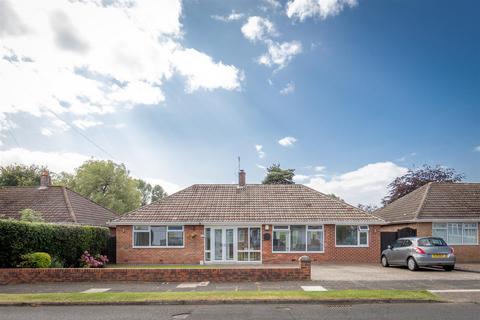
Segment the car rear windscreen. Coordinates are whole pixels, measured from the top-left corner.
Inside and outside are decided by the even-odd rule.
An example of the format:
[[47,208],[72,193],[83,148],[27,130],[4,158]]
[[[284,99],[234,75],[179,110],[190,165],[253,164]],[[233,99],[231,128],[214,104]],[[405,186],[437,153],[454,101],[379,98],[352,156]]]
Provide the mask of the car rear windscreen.
[[418,245],[421,246],[427,247],[442,246],[447,246],[446,242],[443,239],[439,238],[423,238],[418,240]]

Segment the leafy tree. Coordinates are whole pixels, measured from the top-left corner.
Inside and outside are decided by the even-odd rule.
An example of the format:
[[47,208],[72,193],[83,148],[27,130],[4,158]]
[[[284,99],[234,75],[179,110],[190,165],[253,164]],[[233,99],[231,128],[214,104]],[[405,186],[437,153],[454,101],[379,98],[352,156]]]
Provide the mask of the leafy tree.
[[130,176],[124,164],[117,164],[112,161],[94,160],[88,160],[76,169],[74,177],[69,182],[69,188],[114,211],[121,214],[136,209],[141,205],[142,199],[142,193],[137,187],[137,181]]
[[57,174],[55,173],[51,173],[52,179],[52,184],[56,186],[65,186],[73,189],[73,187],[75,180],[75,176],[72,174],[65,172],[61,172]]
[[137,189],[140,191],[142,195],[141,204],[143,206],[150,203],[151,202],[152,194],[152,186],[148,183],[143,180],[139,179],[136,180],[137,184]]
[[21,221],[30,222],[44,222],[44,220],[41,213],[36,211],[32,209],[27,209],[24,209],[19,212],[21,216],[20,215],[20,219]]
[[151,202],[155,202],[160,200],[168,196],[168,195],[160,185],[155,185],[152,190],[151,197]]
[[40,180],[41,174],[45,168],[35,165],[25,166],[27,165],[11,164],[13,165],[4,166],[0,167],[0,186],[36,186],[40,185]]
[[362,204],[358,204],[357,207],[362,210],[370,213],[373,212],[378,209],[378,206],[369,204],[366,205]]
[[463,174],[458,174],[455,169],[438,166],[432,167],[426,164],[418,169],[409,169],[405,175],[398,177],[387,186],[389,190],[387,196],[383,198],[382,202],[384,206],[398,199],[420,187],[430,182],[449,182],[453,183],[462,181],[466,176]]
[[340,198],[340,197],[333,193],[326,195],[332,198],[340,201],[345,202],[344,199]]
[[295,169],[284,169],[280,168],[280,164],[274,164],[267,168],[267,174],[263,181],[262,180],[262,184],[294,184],[293,178]]

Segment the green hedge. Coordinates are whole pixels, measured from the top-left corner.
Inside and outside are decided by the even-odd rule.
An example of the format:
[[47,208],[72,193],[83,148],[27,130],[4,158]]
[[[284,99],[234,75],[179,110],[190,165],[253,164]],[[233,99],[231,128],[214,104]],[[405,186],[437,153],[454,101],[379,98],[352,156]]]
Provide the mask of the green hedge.
[[66,266],[78,266],[80,257],[86,249],[92,254],[100,254],[106,251],[109,234],[108,228],[102,227],[80,226],[47,224],[47,223],[24,222],[11,220],[0,220],[0,267],[16,267],[21,261],[21,256],[28,253],[37,252],[45,252],[49,254],[53,257],[64,261]]

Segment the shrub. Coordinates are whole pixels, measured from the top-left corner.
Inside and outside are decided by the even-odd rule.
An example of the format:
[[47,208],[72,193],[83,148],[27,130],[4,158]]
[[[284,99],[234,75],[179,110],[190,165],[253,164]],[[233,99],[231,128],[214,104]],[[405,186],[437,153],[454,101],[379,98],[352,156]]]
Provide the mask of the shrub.
[[32,209],[24,209],[19,212],[21,216],[20,219],[21,221],[30,222],[44,222],[44,220],[41,213],[36,211]]
[[79,257],[87,250],[93,254],[100,254],[105,252],[109,235],[109,228],[86,226],[61,225],[33,222],[26,222],[10,220],[0,220],[0,267],[16,267],[21,261],[21,255],[33,252],[45,252],[63,261],[66,266],[79,266]]
[[28,268],[46,268],[50,267],[51,263],[51,258],[49,254],[44,252],[33,252],[35,253],[30,253],[22,255],[21,257],[22,261],[19,265],[19,267]]
[[62,260],[57,257],[52,257],[51,264],[50,263],[50,268],[63,268],[65,264]]
[[107,264],[108,260],[107,256],[103,255],[95,255],[95,257],[94,257],[87,251],[85,251],[80,260],[83,267],[88,268],[102,268]]

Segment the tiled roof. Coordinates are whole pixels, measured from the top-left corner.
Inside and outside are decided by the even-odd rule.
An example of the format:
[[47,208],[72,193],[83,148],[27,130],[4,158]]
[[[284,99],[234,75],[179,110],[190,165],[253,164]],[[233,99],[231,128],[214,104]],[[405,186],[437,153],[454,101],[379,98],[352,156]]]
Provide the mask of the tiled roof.
[[262,185],[248,184],[244,187],[239,187],[235,184],[204,184],[200,185],[193,185],[170,196],[158,202],[143,207],[123,216],[111,223],[116,224],[155,223],[245,223],[320,222],[343,221],[373,223],[383,223],[383,221],[361,210],[302,185],[297,184],[285,185]]
[[0,218],[7,218],[20,219],[20,210],[27,209],[32,209],[41,213],[44,220],[51,223],[76,223],[84,225],[105,226],[107,222],[118,217],[115,213],[64,187],[54,186],[50,186],[46,188],[32,187],[0,187]]
[[389,222],[430,220],[441,219],[480,219],[480,183],[441,183],[431,182],[419,188],[386,206],[374,212],[373,214]]

